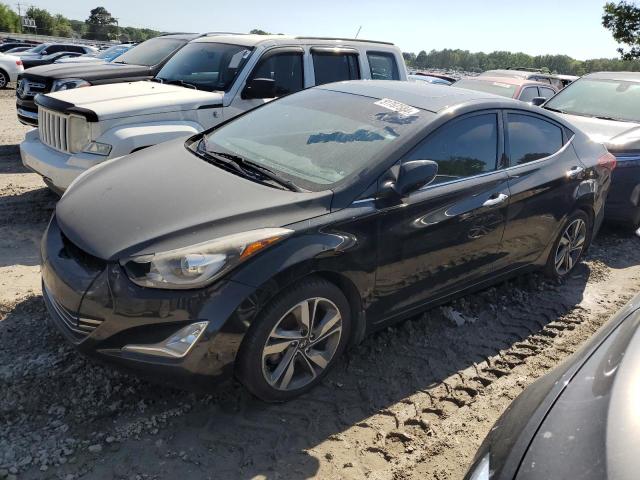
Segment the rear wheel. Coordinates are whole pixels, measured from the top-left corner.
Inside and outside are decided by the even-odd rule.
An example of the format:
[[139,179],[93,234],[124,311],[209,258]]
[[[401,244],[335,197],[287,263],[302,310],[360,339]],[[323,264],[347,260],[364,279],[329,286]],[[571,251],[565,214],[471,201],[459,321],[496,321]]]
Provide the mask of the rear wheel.
[[575,267],[579,262],[589,243],[591,234],[591,227],[589,218],[585,212],[578,210],[569,216],[555,242],[549,257],[545,268],[545,272],[549,277],[556,278],[562,278],[568,275]]
[[276,402],[289,400],[309,390],[319,382],[344,350],[349,338],[350,326],[350,310],[348,302],[338,287],[328,281],[318,278],[309,278],[274,299],[254,321],[242,344],[237,361],[237,376],[250,392],[265,401]]
[[2,70],[0,70],[0,89],[5,89],[7,86],[10,80],[8,74]]

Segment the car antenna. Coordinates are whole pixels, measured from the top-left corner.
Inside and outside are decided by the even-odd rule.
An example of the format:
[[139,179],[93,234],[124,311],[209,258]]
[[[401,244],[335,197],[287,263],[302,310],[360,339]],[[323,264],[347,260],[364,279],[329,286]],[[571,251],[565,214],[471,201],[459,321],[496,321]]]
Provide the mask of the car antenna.
[[356,34],[354,38],[357,39],[361,30],[362,26],[359,26],[359,27]]

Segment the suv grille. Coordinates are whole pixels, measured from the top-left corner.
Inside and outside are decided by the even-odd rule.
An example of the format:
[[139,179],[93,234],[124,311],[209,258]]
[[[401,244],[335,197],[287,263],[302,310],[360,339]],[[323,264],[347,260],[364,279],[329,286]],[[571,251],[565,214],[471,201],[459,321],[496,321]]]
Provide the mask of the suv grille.
[[46,84],[37,82],[26,80],[28,79],[22,79],[18,84],[16,94],[19,98],[24,99],[30,99],[34,97],[38,94],[46,92]]
[[39,136],[42,143],[56,150],[70,154],[68,147],[68,115],[63,114],[40,107],[38,110],[38,122]]

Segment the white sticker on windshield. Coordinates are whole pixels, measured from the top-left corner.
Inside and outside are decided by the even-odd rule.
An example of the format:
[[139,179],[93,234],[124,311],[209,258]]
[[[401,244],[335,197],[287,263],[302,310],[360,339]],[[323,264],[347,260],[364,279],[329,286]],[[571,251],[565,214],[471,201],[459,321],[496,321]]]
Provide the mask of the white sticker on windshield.
[[410,116],[415,114],[419,112],[419,109],[413,107],[397,101],[388,98],[384,98],[374,103],[377,105],[396,112],[403,116]]
[[511,86],[512,85],[503,83],[497,82],[493,82],[493,85],[496,86],[504,88],[511,88]]

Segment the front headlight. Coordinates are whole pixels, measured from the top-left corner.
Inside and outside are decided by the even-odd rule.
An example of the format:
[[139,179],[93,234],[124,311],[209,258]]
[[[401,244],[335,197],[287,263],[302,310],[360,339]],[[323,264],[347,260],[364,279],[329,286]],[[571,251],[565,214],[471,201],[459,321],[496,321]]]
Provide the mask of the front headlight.
[[490,454],[488,453],[477,463],[475,468],[468,478],[468,480],[489,480],[491,476],[492,472],[490,470]]
[[120,262],[131,280],[138,285],[146,287],[169,289],[190,289],[206,286],[255,254],[291,235],[293,231],[288,229],[280,228],[265,228],[231,235],[214,240],[175,250],[129,258]]
[[55,80],[52,85],[52,92],[61,91],[78,88],[91,86],[91,84],[85,80],[69,78],[70,79],[63,79]]
[[77,153],[82,152],[89,142],[90,140],[90,129],[87,120],[83,117],[70,114],[68,122],[68,148],[71,153]]

